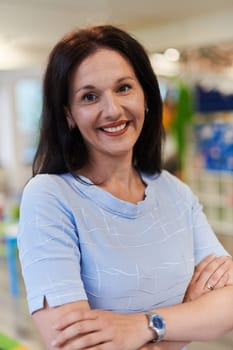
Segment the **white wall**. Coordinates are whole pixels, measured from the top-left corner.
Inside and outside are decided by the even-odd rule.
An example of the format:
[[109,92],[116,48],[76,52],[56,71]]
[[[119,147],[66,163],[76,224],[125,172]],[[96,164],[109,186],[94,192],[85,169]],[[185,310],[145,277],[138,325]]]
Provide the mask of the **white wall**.
[[35,71],[30,71],[0,72],[0,164],[5,170],[5,186],[8,192],[12,194],[16,193],[21,190],[25,183],[31,176],[31,167],[23,164],[20,160],[20,154],[22,147],[22,140],[20,136],[19,131],[17,128],[17,123],[15,103],[14,92],[14,85],[19,79],[27,77],[41,79],[41,73],[37,70]]

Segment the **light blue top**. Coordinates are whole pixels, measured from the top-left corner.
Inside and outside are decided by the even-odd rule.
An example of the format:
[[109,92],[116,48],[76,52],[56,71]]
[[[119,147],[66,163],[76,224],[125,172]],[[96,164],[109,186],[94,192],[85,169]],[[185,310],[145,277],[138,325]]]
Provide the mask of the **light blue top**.
[[30,313],[43,307],[44,296],[50,306],[56,306],[75,301],[88,299],[92,308],[100,308],[124,313],[141,312],[150,309],[180,303],[193,272],[195,264],[211,253],[218,255],[226,255],[227,253],[217,239],[209,225],[200,205],[188,186],[164,170],[161,175],[151,176],[141,175],[147,185],[144,200],[136,205],[119,199],[102,189],[92,184],[85,184],[74,178],[71,174],[57,175],[36,175],[25,187],[21,203],[18,242],[23,275],[25,282]]

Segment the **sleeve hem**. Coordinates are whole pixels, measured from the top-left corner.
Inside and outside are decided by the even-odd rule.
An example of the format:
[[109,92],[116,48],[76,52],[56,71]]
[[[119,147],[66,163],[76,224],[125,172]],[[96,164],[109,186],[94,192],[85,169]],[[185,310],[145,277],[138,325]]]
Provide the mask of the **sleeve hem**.
[[29,311],[30,313],[31,314],[39,310],[43,309],[44,303],[44,301],[45,297],[47,302],[50,308],[51,307],[55,307],[74,302],[84,300],[88,300],[86,294],[79,291],[80,292],[69,292],[58,295],[53,294],[49,293],[42,295],[30,298],[28,298]]

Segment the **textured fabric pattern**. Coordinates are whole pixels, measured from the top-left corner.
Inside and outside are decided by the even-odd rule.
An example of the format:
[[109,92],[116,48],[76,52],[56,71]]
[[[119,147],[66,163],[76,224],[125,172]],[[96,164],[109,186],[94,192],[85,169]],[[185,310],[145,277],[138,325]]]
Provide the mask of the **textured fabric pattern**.
[[22,198],[18,242],[23,275],[25,281],[30,312],[43,308],[44,296],[51,307],[87,298],[92,308],[100,308],[125,313],[140,312],[153,308],[180,303],[193,272],[194,266],[208,254],[223,255],[227,254],[217,239],[209,225],[196,198],[185,184],[164,170],[162,174],[150,177],[142,174],[143,180],[147,185],[144,200],[135,205],[118,199],[85,179],[89,184],[78,181],[71,174],[57,175],[38,175],[26,185]]

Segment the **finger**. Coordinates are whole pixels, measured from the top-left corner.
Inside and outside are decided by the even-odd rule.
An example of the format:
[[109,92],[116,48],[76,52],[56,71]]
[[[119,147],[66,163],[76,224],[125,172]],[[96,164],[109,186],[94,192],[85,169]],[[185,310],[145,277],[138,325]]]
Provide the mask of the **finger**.
[[64,315],[59,321],[55,323],[52,327],[55,330],[61,330],[66,328],[75,323],[85,320],[85,319],[94,320],[97,318],[97,313],[92,310],[74,310]]
[[[215,271],[211,274],[207,282],[207,285],[215,287],[226,273],[228,272],[230,266],[230,262],[228,259],[226,260],[225,261],[224,260],[219,258],[219,263],[221,263],[221,265],[219,265]],[[212,265],[208,272],[211,273],[211,271],[214,267],[214,266],[213,262]],[[224,261],[223,263],[220,262],[223,261]]]
[[208,256],[201,261],[195,268],[194,277],[195,275],[194,280],[196,281],[198,280],[200,276],[203,271],[209,264],[210,263],[216,259],[216,255],[211,254],[211,255]]
[[229,274],[227,271],[221,278],[218,282],[214,287],[214,289],[218,289],[222,288],[227,285],[227,283],[229,279]]
[[[227,260],[228,259],[224,256],[220,257],[218,257],[211,261],[205,268],[201,273],[199,277],[199,282],[203,284],[204,285],[209,281],[210,277],[218,271]],[[220,270],[220,272],[217,273],[221,275],[222,275]]]
[[97,320],[88,320],[86,321],[80,321],[73,324],[60,331],[57,336],[53,342],[54,345],[59,346],[63,345],[68,342],[75,338],[81,337],[82,335],[97,331],[101,329],[100,322]]
[[104,349],[104,344],[109,342],[110,340],[108,335],[106,331],[96,331],[98,332],[94,332],[81,336],[82,337],[77,337],[68,341],[68,342],[64,344],[60,344],[54,341],[52,342],[52,346],[58,349],[62,348],[62,350],[71,350],[76,349],[74,350],[93,349],[97,349],[100,345],[101,343],[101,349]]

